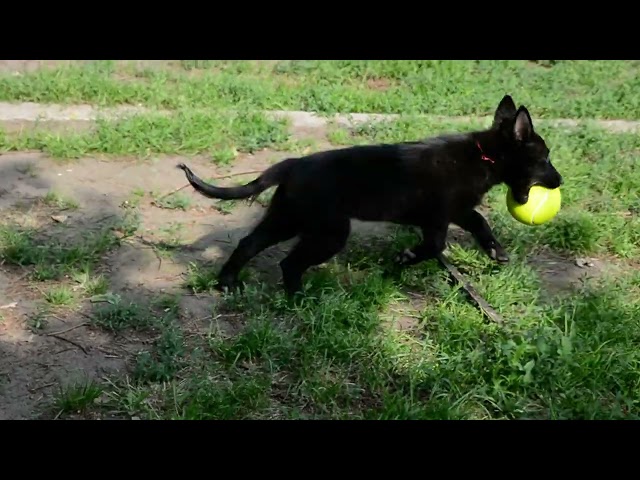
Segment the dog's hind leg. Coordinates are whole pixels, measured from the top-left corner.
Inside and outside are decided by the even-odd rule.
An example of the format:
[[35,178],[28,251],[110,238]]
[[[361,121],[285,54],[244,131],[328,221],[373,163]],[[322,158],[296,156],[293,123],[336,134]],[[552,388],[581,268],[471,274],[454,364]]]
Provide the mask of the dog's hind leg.
[[446,223],[440,223],[436,225],[422,226],[423,239],[421,243],[411,248],[407,248],[401,254],[396,257],[396,263],[405,266],[415,265],[423,261],[435,258],[445,249],[448,226]]
[[248,236],[241,239],[237,247],[219,272],[217,285],[219,289],[234,288],[238,285],[238,276],[242,268],[254,257],[267,248],[276,244],[290,239],[298,234],[298,225],[280,201],[281,195],[276,192],[268,211],[263,219]]
[[331,224],[330,226],[317,227],[311,232],[305,232],[301,234],[299,243],[294,247],[290,253],[280,264],[282,271],[285,291],[290,297],[303,289],[302,278],[305,271],[311,267],[326,262],[343,249],[350,234],[350,222],[348,218]]
[[472,209],[460,214],[453,218],[453,222],[471,234],[489,257],[501,263],[506,263],[510,260],[506,251],[500,244],[493,233],[491,228],[485,218],[478,212]]

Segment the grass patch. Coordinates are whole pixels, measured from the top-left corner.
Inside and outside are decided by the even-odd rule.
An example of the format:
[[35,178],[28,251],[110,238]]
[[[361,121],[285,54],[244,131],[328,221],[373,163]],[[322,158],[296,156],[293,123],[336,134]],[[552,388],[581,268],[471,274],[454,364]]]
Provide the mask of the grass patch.
[[158,207],[168,209],[179,209],[184,211],[188,210],[191,206],[193,201],[192,197],[186,194],[179,192],[162,198],[160,198],[155,200],[154,202]]
[[[104,276],[91,274],[99,267],[105,254],[120,245],[120,239],[115,233],[116,229],[128,235],[136,230],[136,226],[127,215],[111,227],[107,227],[100,231],[88,233],[78,238],[61,241],[54,235],[43,234],[33,229],[27,229],[14,225],[0,224],[0,258],[2,262],[12,266],[26,268],[30,279],[40,282],[61,280],[68,277],[78,284],[84,295],[91,297],[108,293],[108,281]],[[43,292],[44,299],[50,306],[69,306],[78,299],[72,287],[65,284],[57,284]],[[46,310],[40,310],[28,322],[31,329],[37,331],[46,325]]]
[[92,276],[89,271],[84,271],[80,272],[77,272],[72,275],[72,279],[78,284],[86,294],[88,296],[92,297],[98,295],[105,295],[109,289],[109,283],[107,278],[103,275]]
[[170,381],[175,376],[177,372],[185,368],[186,363],[185,361],[186,351],[182,331],[173,325],[164,328],[160,336],[156,341],[152,352],[142,352],[137,358],[136,365],[133,374],[134,379],[141,382],[163,382]]
[[145,329],[154,325],[157,320],[154,315],[142,306],[132,302],[128,302],[117,296],[105,305],[98,308],[92,313],[92,320],[94,324],[112,332],[117,332],[129,329],[138,330]]
[[232,213],[233,209],[239,204],[239,200],[219,200],[214,203],[214,208],[224,215],[228,215]]
[[250,153],[268,147],[274,148],[285,145],[289,137],[286,120],[269,120],[264,115],[241,109],[237,112],[226,113],[214,111],[181,110],[170,116],[154,113],[136,115],[117,120],[98,120],[96,129],[90,132],[58,134],[40,131],[33,131],[14,136],[0,137],[0,151],[40,150],[55,158],[72,159],[95,154],[112,155],[129,155],[145,157],[155,154],[172,154],[177,155],[206,154],[212,156],[213,160],[223,164],[229,163],[232,159],[228,154],[229,150]]
[[[541,303],[539,283],[533,271],[518,257],[513,264],[487,276],[488,263],[478,254],[472,254],[462,266],[474,280],[481,291],[510,322],[503,328],[487,323],[461,293],[449,287],[430,262],[390,279],[379,269],[368,267],[363,277],[336,262],[308,276],[307,297],[296,304],[288,303],[279,291],[249,288],[240,296],[228,297],[222,309],[244,315],[245,328],[232,338],[216,332],[197,339],[190,349],[177,329],[166,327],[152,351],[139,357],[132,384],[116,384],[111,407],[146,418],[189,419],[292,418],[373,419],[610,419],[637,418],[639,357],[636,346],[640,333],[640,304],[630,288],[637,283],[633,276],[609,280],[603,288],[586,286],[579,296]],[[419,314],[417,336],[387,328],[383,319],[398,302],[404,302],[415,278],[422,278],[429,286],[429,300]],[[133,397],[148,399],[134,405]]]
[[[103,105],[131,104],[167,108],[218,108],[245,105],[254,109],[284,109],[329,112],[423,113],[442,115],[490,115],[506,91],[538,112],[538,116],[552,117],[640,118],[640,100],[636,93],[639,86],[638,61],[559,61],[543,65],[521,60],[502,61],[434,60],[401,61],[393,60],[340,60],[334,61],[294,60],[273,62],[243,61],[184,61],[181,69],[144,67],[123,78],[114,65],[92,63],[24,73],[20,76],[0,75],[0,100],[52,103],[89,103]],[[479,88],[478,77],[484,80]]]
[[189,289],[194,293],[200,293],[211,292],[217,284],[217,271],[210,266],[205,266],[195,263],[190,263],[189,266],[185,282],[185,287]]
[[119,240],[110,228],[100,232],[88,234],[74,242],[64,242],[39,236],[37,231],[9,225],[0,225],[0,257],[3,261],[16,266],[32,268],[31,277],[35,280],[41,281],[58,279],[65,275],[71,275],[84,271],[90,270],[92,266],[97,265],[105,253],[119,245]]
[[79,208],[78,202],[73,199],[65,197],[54,191],[49,191],[43,198],[42,200],[45,205],[56,208],[60,210],[74,210]]
[[70,287],[64,285],[61,285],[50,288],[47,292],[44,293],[44,297],[45,301],[52,305],[57,306],[64,306],[69,305],[74,302],[75,297],[73,292]]
[[27,322],[28,327],[34,332],[42,331],[48,324],[47,316],[48,312],[45,308],[40,308],[33,314],[28,317]]
[[93,404],[95,400],[99,398],[103,391],[102,387],[93,381],[89,380],[61,388],[54,400],[54,407],[60,414],[65,413],[76,413],[84,411]]

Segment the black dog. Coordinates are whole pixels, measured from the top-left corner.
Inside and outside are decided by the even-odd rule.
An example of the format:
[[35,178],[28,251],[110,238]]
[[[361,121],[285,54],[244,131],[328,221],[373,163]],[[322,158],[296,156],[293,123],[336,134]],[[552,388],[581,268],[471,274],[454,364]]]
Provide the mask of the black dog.
[[550,161],[548,149],[544,141],[534,130],[530,114],[524,106],[516,107],[511,97],[506,95],[497,108],[492,126],[487,130],[454,135],[445,135],[419,142],[352,147],[316,153],[300,158],[286,159],[269,168],[257,179],[244,186],[223,188],[205,183],[184,164],[178,164],[195,190],[210,198],[235,199],[252,197],[273,186],[278,186],[263,220],[238,246],[219,273],[218,287],[237,287],[239,272],[247,262],[263,250],[277,243],[299,236],[299,242],[280,264],[286,292],[290,295],[302,290],[302,277],[307,268],[327,261],[344,248],[350,232],[350,219],[390,222],[421,227],[423,242],[402,253],[397,261],[404,265],[411,265],[436,256],[444,250],[448,226],[452,222],[471,233],[488,255],[497,262],[508,262],[507,254],[494,235],[484,217],[475,210],[486,193],[495,185],[503,182],[510,187],[517,202],[526,203],[530,187],[535,184],[557,189],[562,183],[562,178]]

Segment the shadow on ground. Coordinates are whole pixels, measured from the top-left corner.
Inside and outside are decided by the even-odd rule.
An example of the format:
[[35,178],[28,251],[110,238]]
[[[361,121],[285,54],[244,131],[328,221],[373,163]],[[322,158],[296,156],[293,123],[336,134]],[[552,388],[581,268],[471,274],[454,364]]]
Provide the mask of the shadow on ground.
[[[261,206],[239,206],[234,215],[224,215],[195,195],[187,211],[158,208],[152,205],[154,195],[174,190],[185,182],[182,173],[175,169],[176,158],[146,162],[115,162],[90,159],[70,164],[56,163],[39,154],[0,155],[0,207],[3,211],[0,276],[0,419],[31,418],[47,412],[59,389],[70,383],[99,378],[106,374],[127,372],[132,356],[153,342],[154,333],[132,330],[109,332],[92,324],[94,313],[115,300],[142,306],[151,304],[160,295],[180,294],[184,320],[209,317],[215,298],[207,295],[192,297],[184,287],[184,277],[190,264],[214,267],[216,259],[228,252],[261,212]],[[99,296],[88,290],[81,279],[104,278],[106,286]],[[201,170],[213,170],[204,161],[200,161]]]

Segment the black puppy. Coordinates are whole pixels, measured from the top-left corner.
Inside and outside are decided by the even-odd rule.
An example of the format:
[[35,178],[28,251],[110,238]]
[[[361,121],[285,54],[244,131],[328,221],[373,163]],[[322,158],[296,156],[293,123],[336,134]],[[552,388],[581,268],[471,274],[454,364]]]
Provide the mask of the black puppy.
[[486,193],[495,185],[503,182],[511,188],[516,201],[526,203],[530,187],[535,184],[557,189],[562,183],[562,178],[550,161],[548,149],[544,141],[534,130],[530,114],[524,106],[516,107],[511,97],[506,95],[497,108],[492,126],[488,130],[452,135],[445,135],[423,141],[344,148],[284,160],[269,168],[257,179],[244,186],[224,188],[205,183],[184,164],[178,164],[195,190],[210,198],[235,199],[252,197],[273,186],[278,186],[264,218],[251,233],[240,241],[238,246],[219,273],[218,286],[232,288],[237,286],[239,272],[247,262],[267,247],[298,236],[300,241],[280,264],[286,292],[290,295],[302,290],[302,277],[307,268],[327,261],[344,248],[350,232],[350,219],[390,222],[421,227],[423,242],[399,255],[398,261],[404,265],[411,265],[434,257],[444,250],[448,226],[452,222],[471,233],[491,259],[507,263],[508,257],[484,217],[475,210]]

